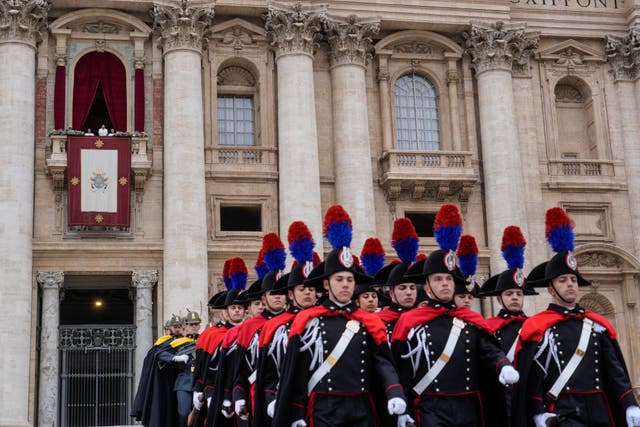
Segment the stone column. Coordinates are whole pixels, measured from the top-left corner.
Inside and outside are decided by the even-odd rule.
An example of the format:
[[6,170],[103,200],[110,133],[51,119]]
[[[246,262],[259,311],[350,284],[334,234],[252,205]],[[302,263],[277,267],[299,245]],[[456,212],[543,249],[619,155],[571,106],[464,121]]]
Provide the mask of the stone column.
[[467,52],[472,56],[472,66],[475,70],[477,79],[482,148],[483,176],[486,199],[486,217],[489,247],[491,256],[491,274],[502,271],[506,267],[501,254],[501,239],[504,228],[513,224],[520,226],[526,237],[527,233],[523,178],[521,172],[520,149],[517,132],[512,81],[512,66],[514,61],[530,55],[535,43],[531,44],[531,39],[525,38],[524,25],[509,25],[499,22],[493,25],[473,22],[469,33],[465,33]]
[[627,36],[621,38],[611,36],[607,36],[606,51],[615,81],[617,100],[620,116],[620,121],[624,146],[624,162],[627,181],[627,189],[629,200],[629,207],[628,211],[631,221],[631,227],[633,231],[634,255],[640,257],[640,209],[637,208],[640,204],[640,147],[638,143],[638,136],[640,132],[640,113],[636,96],[640,93],[640,83],[637,79],[640,75],[640,29],[632,28]]
[[448,64],[448,68],[446,76],[447,78],[448,92],[450,107],[451,126],[452,144],[452,149],[455,151],[461,151],[462,149],[460,131],[460,125],[458,101],[458,94],[457,87],[459,79],[459,76],[457,68],[457,62],[454,60],[450,60]]
[[64,273],[60,271],[42,271],[37,273],[37,280],[42,291],[42,311],[40,345],[40,359],[38,404],[38,421],[40,425],[53,427],[58,425],[58,414],[59,398],[58,394],[59,380],[59,354],[58,350],[60,315],[60,290],[63,286],[64,278]]
[[2,154],[0,162],[0,275],[3,279],[0,285],[0,323],[11,326],[12,333],[5,336],[0,351],[4,375],[0,384],[0,425],[21,426],[29,424],[29,378],[31,354],[32,294],[33,284],[32,261],[35,125],[36,46],[46,25],[49,6],[47,0],[13,0],[3,2],[0,12],[0,113],[0,132],[3,142]]
[[164,205],[163,314],[162,318],[168,318],[172,312],[184,312],[185,307],[196,308],[208,300],[208,288],[206,198],[204,162],[204,124],[201,62],[203,42],[213,17],[213,9],[208,7],[191,7],[183,0],[180,6],[153,6],[154,26],[158,34],[164,61],[164,104],[171,107],[164,109]]
[[353,239],[351,247],[358,254],[365,240],[375,235],[376,225],[368,118],[368,111],[365,74],[367,65],[372,56],[373,47],[371,37],[379,32],[379,22],[362,22],[354,15],[350,15],[345,22],[337,18],[328,20],[325,25],[330,49],[330,66],[332,90],[333,136],[336,203],[343,205],[353,220]]
[[158,280],[158,275],[157,271],[132,271],[132,285],[136,290],[135,307],[136,340],[135,363],[135,387],[137,388],[144,359],[148,350],[153,346],[153,319],[152,315],[153,305],[152,291]]
[[284,232],[292,222],[297,220],[304,221],[309,227],[314,237],[318,253],[322,254],[322,222],[323,216],[321,203],[313,67],[313,54],[321,35],[321,24],[326,18],[326,5],[306,7],[299,2],[292,6],[287,6],[270,3],[265,27],[276,56],[277,80],[279,187],[280,230]]
[[393,148],[392,121],[390,98],[390,76],[388,68],[388,55],[382,55],[378,51],[378,78],[380,102],[380,115],[382,134],[382,144],[384,153],[388,152]]

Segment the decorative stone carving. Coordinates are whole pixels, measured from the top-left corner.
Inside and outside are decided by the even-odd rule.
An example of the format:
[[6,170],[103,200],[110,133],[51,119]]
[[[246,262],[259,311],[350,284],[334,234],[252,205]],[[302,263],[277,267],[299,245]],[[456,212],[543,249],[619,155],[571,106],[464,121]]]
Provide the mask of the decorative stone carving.
[[133,270],[132,273],[132,283],[134,287],[138,289],[145,288],[153,288],[158,280],[158,272],[154,270],[153,271],[137,270]]
[[622,262],[620,258],[608,253],[600,252],[588,252],[580,254],[576,256],[579,267],[606,268],[622,268]]
[[325,21],[325,30],[330,47],[330,61],[332,66],[344,64],[356,64],[365,67],[370,59],[372,58],[373,48],[372,36],[377,35],[380,29],[379,21],[371,22],[364,22],[355,15],[350,15],[345,22],[337,18],[330,18]]
[[525,35],[525,24],[507,24],[499,21],[494,24],[490,24],[478,22],[472,22],[470,33],[465,32],[462,36],[466,39],[465,48],[472,58],[472,66],[478,74],[488,70],[500,69],[519,74],[528,72],[529,58],[538,44],[539,38],[537,34]]
[[108,34],[117,34],[119,31],[119,27],[115,24],[103,22],[102,20],[98,22],[88,23],[83,26],[82,31],[87,33]]
[[242,50],[243,46],[249,45],[253,44],[253,39],[249,33],[245,31],[241,26],[235,26],[225,33],[221,42],[222,44],[226,45],[230,45],[237,51]]
[[218,85],[227,85],[240,86],[253,87],[257,84],[255,78],[247,69],[237,66],[230,66],[223,69],[218,73],[217,80]]
[[34,47],[41,37],[42,31],[46,29],[47,25],[47,18],[50,5],[47,0],[2,0],[0,3],[0,42],[13,41],[25,42]]
[[396,53],[415,54],[428,55],[432,55],[438,51],[442,51],[442,49],[436,49],[433,45],[426,43],[422,41],[411,41],[397,44],[393,46],[393,52]]
[[584,97],[580,91],[576,88],[570,85],[562,84],[558,84],[555,89],[555,93],[556,101],[564,102],[579,103],[584,103]]
[[36,279],[42,289],[59,289],[62,287],[64,280],[64,272],[60,271],[38,271]]
[[165,6],[155,5],[152,11],[152,15],[154,20],[154,30],[158,32],[160,45],[165,54],[170,51],[176,49],[190,49],[201,52],[205,40],[214,16],[213,6],[189,6],[187,0],[181,0],[180,6]]
[[561,66],[566,66],[571,73],[577,65],[582,65],[584,62],[584,56],[577,51],[570,47],[558,53],[559,57],[555,63]]
[[580,298],[579,304],[584,308],[595,312],[603,316],[608,317],[615,315],[615,309],[613,305],[604,295],[595,293],[589,293]]
[[610,63],[615,80],[634,80],[638,75],[640,59],[640,27],[632,27],[627,35],[623,37],[607,36],[605,50],[608,62]]
[[312,56],[321,38],[321,25],[326,19],[327,5],[303,6],[302,2],[298,2],[292,7],[273,3],[269,4],[268,12],[265,24],[270,42],[276,53],[276,57],[292,53],[304,53]]

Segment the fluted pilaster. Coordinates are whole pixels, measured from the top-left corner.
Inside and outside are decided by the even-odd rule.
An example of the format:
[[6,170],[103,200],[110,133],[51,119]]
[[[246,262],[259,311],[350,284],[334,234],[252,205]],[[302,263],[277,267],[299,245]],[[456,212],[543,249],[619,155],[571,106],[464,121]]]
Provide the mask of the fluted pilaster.
[[[330,47],[334,157],[336,184],[336,202],[344,206],[352,217],[354,226],[352,248],[359,252],[365,240],[375,234],[376,228],[369,130],[365,71],[373,49],[372,36],[379,32],[379,23],[375,21],[363,21],[352,15],[346,19],[330,18],[325,23],[325,30]],[[357,167],[353,167],[353,159],[360,159]]]
[[153,288],[156,284],[158,280],[158,271],[142,271],[132,271],[132,287],[136,289],[135,308],[136,340],[135,363],[135,382],[138,383],[140,378],[140,374],[145,356],[147,351],[153,344],[153,319],[152,315],[153,307],[153,300],[152,296]]
[[265,26],[267,30],[271,46],[276,52],[278,116],[279,201],[280,223],[280,230],[287,230],[291,222],[298,220],[303,221],[308,225],[317,243],[317,250],[322,254],[322,220],[315,101],[313,66],[313,53],[318,41],[321,37],[321,24],[326,18],[326,5],[307,6],[297,3],[291,7],[270,3]]
[[40,425],[54,427],[58,425],[58,407],[59,403],[58,388],[59,377],[58,332],[60,322],[59,297],[64,281],[64,273],[60,271],[39,271],[37,275],[37,281],[42,291],[42,311],[40,345],[39,397],[38,402],[38,418]]

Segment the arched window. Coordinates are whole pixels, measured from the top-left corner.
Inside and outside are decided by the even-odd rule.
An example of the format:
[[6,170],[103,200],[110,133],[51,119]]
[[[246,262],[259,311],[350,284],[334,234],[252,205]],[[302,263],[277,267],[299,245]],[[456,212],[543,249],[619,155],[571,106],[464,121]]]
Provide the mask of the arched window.
[[401,150],[440,150],[440,139],[438,105],[435,87],[429,80],[415,73],[411,73],[402,76],[395,81],[395,100],[397,147]]
[[218,75],[217,117],[218,133],[218,146],[255,146],[255,116],[254,101],[256,89],[256,82],[254,76],[245,68],[238,66],[230,66],[221,70]]
[[94,51],[83,56],[77,63],[74,73],[73,98],[73,128],[80,130],[91,128],[95,131],[103,124],[118,131],[127,131],[127,102],[126,73],[123,63],[114,55],[108,52],[100,52]]
[[554,88],[556,116],[558,125],[558,143],[561,159],[598,159],[598,154],[593,105],[589,88],[581,81],[571,78],[564,78]]

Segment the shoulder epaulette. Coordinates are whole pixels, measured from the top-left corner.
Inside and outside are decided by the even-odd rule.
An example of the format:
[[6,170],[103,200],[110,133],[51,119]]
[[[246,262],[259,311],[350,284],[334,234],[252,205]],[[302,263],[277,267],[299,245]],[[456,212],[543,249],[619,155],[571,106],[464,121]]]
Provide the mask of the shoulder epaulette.
[[157,346],[162,344],[173,338],[173,336],[169,334],[167,335],[165,335],[159,338],[155,341],[154,346]]
[[172,348],[176,348],[185,344],[196,342],[191,338],[187,337],[180,337],[182,338],[178,338],[171,342],[171,344],[170,344]]

